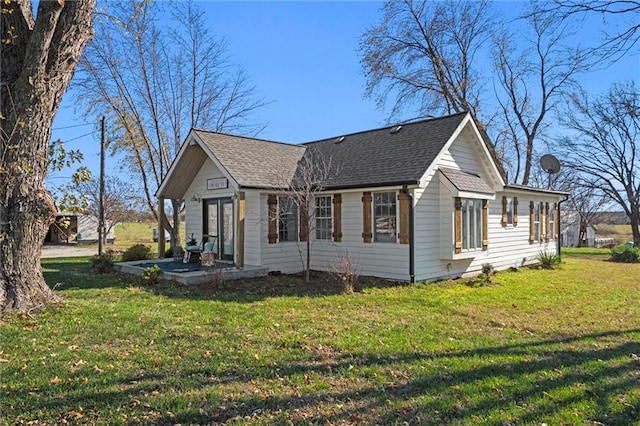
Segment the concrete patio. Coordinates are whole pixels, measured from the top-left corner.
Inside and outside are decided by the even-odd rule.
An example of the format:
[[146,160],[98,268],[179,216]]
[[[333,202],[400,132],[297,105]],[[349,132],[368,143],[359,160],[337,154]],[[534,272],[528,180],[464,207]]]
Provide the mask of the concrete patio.
[[[186,271],[187,263],[184,268],[178,267],[171,271],[163,271],[163,279],[170,280],[185,285],[195,285],[205,283],[211,279],[212,269],[205,269],[193,271]],[[268,274],[268,268],[264,267],[247,265],[240,269],[233,265],[217,264],[215,271],[221,271],[222,279],[227,280],[244,279],[265,276]],[[138,276],[143,276],[145,267],[140,265],[152,263],[157,264],[162,268],[161,264],[168,264],[174,262],[173,259],[149,259],[127,262],[120,262],[113,265],[116,271]]]

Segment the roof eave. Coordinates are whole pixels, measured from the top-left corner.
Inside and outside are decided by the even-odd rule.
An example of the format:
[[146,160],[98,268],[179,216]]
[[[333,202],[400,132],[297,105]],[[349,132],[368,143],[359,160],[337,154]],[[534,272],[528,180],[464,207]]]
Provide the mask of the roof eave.
[[419,180],[404,180],[402,181],[378,182],[357,184],[353,185],[327,185],[323,190],[330,191],[349,189],[371,188],[380,187],[380,188],[387,187],[410,186],[416,185],[414,186],[419,186]]
[[534,192],[546,194],[560,195],[564,196],[568,196],[571,194],[568,192],[555,190],[540,188],[531,187],[522,185],[509,184],[504,186],[504,190],[518,191],[529,192]]

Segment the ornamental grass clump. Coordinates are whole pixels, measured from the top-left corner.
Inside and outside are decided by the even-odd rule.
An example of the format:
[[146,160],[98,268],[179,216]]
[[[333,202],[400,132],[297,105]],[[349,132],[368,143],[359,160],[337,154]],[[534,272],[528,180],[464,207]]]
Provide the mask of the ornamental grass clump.
[[337,281],[341,283],[342,287],[342,292],[346,294],[350,294],[354,292],[355,287],[359,279],[358,266],[357,262],[354,257],[344,252],[333,266],[333,275]]
[[537,256],[537,258],[539,265],[542,269],[548,269],[552,270],[562,262],[560,256],[552,252],[540,251]]

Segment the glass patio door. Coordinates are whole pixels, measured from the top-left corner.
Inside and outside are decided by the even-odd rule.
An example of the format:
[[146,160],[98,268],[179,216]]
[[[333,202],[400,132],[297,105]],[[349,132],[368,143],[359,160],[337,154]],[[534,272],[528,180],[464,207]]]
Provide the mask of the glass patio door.
[[202,240],[213,243],[213,249],[217,259],[234,262],[234,215],[233,200],[229,198],[221,198],[219,199],[207,199],[204,203],[204,214],[203,233],[205,236]]

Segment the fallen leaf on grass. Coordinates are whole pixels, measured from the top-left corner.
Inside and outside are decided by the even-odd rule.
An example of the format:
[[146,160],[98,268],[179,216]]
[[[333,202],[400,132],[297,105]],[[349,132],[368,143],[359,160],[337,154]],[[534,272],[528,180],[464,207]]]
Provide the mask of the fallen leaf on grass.
[[93,368],[94,373],[99,374],[101,374],[105,372],[104,370],[100,368],[96,365],[94,365]]
[[60,382],[60,380],[57,376],[55,377],[51,379],[50,379],[49,383],[52,384],[56,384]]
[[79,419],[83,417],[83,414],[77,411],[73,410],[71,410],[65,414],[65,417],[73,419]]

